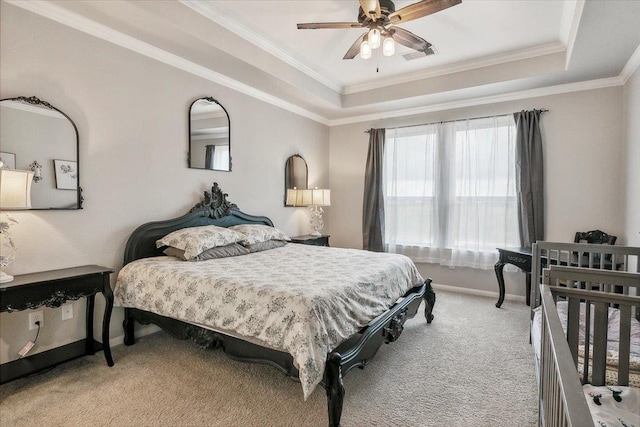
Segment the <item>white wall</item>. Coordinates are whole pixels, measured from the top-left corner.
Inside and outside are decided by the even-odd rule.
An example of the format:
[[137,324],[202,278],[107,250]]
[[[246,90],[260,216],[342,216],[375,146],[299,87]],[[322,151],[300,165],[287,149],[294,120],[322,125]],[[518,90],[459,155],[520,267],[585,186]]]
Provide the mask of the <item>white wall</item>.
[[[11,229],[18,251],[17,260],[6,269],[10,275],[89,264],[121,267],[124,248],[129,234],[142,223],[182,215],[199,200],[200,195],[216,181],[245,212],[269,216],[279,228],[292,235],[304,234],[308,228],[304,210],[283,207],[284,163],[291,154],[300,153],[309,164],[309,185],[328,186],[328,149],[329,131],[327,127],[198,77],[189,74],[2,2],[0,36],[0,97],[36,96],[53,104],[71,117],[78,127],[80,140],[81,184],[84,189],[84,209],[80,211],[17,212],[12,215],[20,222]],[[189,107],[192,101],[203,96],[213,96],[223,104],[229,113],[231,123],[233,172],[194,170],[186,168]],[[38,340],[37,352],[83,338],[84,300],[74,304],[75,319],[61,323],[61,309],[45,309],[45,325]],[[18,350],[34,335],[28,329],[27,311],[0,315],[0,363],[16,359]],[[121,336],[122,309],[115,308],[111,325],[111,337]],[[99,335],[103,302],[99,295],[96,306],[95,333]]]
[[624,180],[626,184],[625,215],[625,231],[627,243],[633,246],[640,246],[640,119],[640,66],[626,83],[624,89],[624,104],[625,132],[624,139],[625,143],[624,152],[624,157],[626,161],[623,169],[625,173]]
[[[545,208],[546,228],[546,239],[552,241],[572,241],[576,231],[600,229],[620,237],[620,243],[626,243],[622,204],[625,197],[621,169],[623,161],[622,120],[622,87],[615,87],[453,110],[443,111],[415,116],[331,127],[330,158],[330,184],[332,191],[332,204],[328,215],[331,222],[332,243],[339,246],[362,248],[362,197],[364,186],[364,171],[368,146],[368,135],[363,132],[372,127],[389,127],[499,114],[506,114],[525,109],[546,108],[551,110],[544,114],[541,122],[544,145],[546,192]],[[488,291],[497,292],[497,283],[494,272],[464,268],[452,269],[431,264],[419,264],[419,270],[426,276],[432,277],[436,283]],[[505,274],[507,294],[524,295],[524,274],[515,272]]]

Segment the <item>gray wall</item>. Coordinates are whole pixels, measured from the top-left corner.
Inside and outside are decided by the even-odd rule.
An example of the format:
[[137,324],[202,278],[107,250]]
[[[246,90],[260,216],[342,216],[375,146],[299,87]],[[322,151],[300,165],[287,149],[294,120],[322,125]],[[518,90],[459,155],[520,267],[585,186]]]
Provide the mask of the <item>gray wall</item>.
[[[640,75],[639,71],[622,87],[572,93],[329,128],[198,77],[186,73],[2,2],[0,34],[0,98],[35,95],[58,106],[76,122],[80,136],[81,183],[85,191],[85,210],[70,212],[25,212],[13,214],[20,223],[11,228],[19,256],[6,271],[16,274],[95,263],[120,269],[126,238],[140,223],[182,215],[215,180],[245,212],[270,216],[278,227],[291,235],[306,234],[308,219],[303,209],[282,208],[284,163],[291,154],[300,153],[309,164],[309,187],[331,187],[333,200],[325,215],[332,245],[361,248],[361,214],[364,166],[368,140],[365,129],[507,113],[530,108],[549,108],[542,121],[545,144],[547,187],[547,240],[571,240],[575,231],[601,228],[620,236],[620,243],[640,245],[640,191],[640,125],[636,119],[640,114]],[[202,96],[215,96],[230,113],[232,139],[233,173],[191,170],[186,167],[189,104]],[[74,303],[74,320],[61,322],[61,309],[45,309],[45,321],[36,352],[82,338],[83,334],[84,301]],[[425,264],[418,266],[424,275],[433,277],[437,283],[497,293],[494,272],[461,268],[451,269]],[[18,350],[34,335],[28,331],[28,312],[0,314],[0,363],[16,359]],[[524,295],[523,274],[507,273],[507,293]],[[113,338],[121,336],[122,309],[115,309],[111,327]],[[98,296],[95,333],[99,332],[102,302]]]
[[[2,2],[0,37],[0,94],[2,98],[34,95],[57,106],[75,121],[80,137],[81,184],[84,189],[84,210],[69,212],[17,212],[12,215],[20,222],[11,229],[18,250],[17,259],[6,269],[10,275],[89,264],[120,268],[127,238],[136,227],[145,222],[182,215],[199,200],[200,195],[216,181],[245,212],[269,216],[277,227],[291,235],[306,234],[307,218],[303,209],[283,208],[284,164],[289,155],[300,153],[309,164],[309,184],[321,187],[328,186],[328,127],[272,106],[245,95],[163,64]],[[203,96],[213,96],[223,104],[229,113],[231,122],[233,169],[231,173],[187,169],[188,108],[192,101]],[[74,303],[74,319],[61,322],[61,309],[45,309],[45,322],[35,350],[40,351],[83,338],[84,300]],[[27,311],[0,315],[0,363],[14,360],[22,346],[35,335],[28,330]],[[111,326],[111,337],[121,336],[122,309],[115,308]],[[96,304],[96,334],[100,329],[103,301],[99,295]]]
[[623,180],[626,190],[625,210],[626,240],[629,245],[640,246],[640,119],[640,66],[624,86],[624,117],[625,121],[624,150],[624,162],[623,167],[624,173]]

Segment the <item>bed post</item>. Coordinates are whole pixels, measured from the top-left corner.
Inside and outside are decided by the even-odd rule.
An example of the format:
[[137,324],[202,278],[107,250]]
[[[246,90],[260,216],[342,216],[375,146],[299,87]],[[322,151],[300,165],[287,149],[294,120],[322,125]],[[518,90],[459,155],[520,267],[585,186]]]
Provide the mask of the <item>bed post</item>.
[[134,328],[135,320],[131,314],[131,309],[125,307],[124,321],[123,319],[124,337],[124,344],[128,346],[134,344],[135,340],[134,332]]
[[342,357],[339,352],[333,352],[328,355],[325,371],[326,373],[325,387],[327,395],[329,426],[332,427],[339,427],[343,404],[344,396],[345,392],[343,382],[341,365]]
[[428,323],[430,324],[434,318],[432,313],[436,300],[436,295],[431,285],[432,279],[428,277],[425,281],[426,289],[425,293],[423,297],[425,301],[425,317]]

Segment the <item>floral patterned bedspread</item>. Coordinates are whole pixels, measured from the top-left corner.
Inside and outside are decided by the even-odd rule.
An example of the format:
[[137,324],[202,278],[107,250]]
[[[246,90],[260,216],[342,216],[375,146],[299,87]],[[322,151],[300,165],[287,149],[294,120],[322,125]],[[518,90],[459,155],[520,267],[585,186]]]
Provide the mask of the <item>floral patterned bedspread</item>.
[[231,331],[243,336],[255,338],[273,348],[291,354],[299,374],[305,400],[322,379],[327,354],[345,340],[386,310],[411,288],[422,283],[423,279],[412,261],[404,255],[296,244],[288,244],[283,247],[240,256],[197,262],[180,261],[172,257],[157,257],[138,260],[128,264],[119,273],[114,292],[116,305],[144,310],[185,321]]

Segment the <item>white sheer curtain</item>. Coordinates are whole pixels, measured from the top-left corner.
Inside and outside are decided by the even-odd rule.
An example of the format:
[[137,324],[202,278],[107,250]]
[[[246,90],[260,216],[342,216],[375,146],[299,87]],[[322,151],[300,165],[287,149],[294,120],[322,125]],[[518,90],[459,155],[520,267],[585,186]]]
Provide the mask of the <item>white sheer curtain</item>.
[[213,158],[213,165],[212,169],[219,170],[229,170],[229,145],[217,145],[215,151],[215,155]]
[[439,263],[450,266],[463,266],[488,269],[493,267],[497,259],[496,247],[519,246],[519,241],[515,184],[515,125],[512,115],[389,129],[386,133],[384,171],[385,219],[385,244],[388,251],[406,254],[417,262]]

